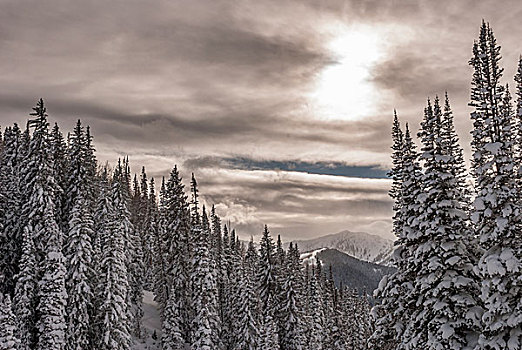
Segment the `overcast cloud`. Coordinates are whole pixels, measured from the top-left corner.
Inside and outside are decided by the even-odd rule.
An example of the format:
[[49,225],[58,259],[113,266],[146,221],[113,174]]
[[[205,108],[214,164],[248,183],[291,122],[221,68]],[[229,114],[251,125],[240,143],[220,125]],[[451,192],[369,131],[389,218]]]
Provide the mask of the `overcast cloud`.
[[[113,162],[120,156],[128,154],[136,172],[143,164],[154,177],[166,176],[174,163],[179,165],[185,178],[195,171],[206,204],[216,203],[218,212],[244,235],[257,234],[265,222],[285,238],[305,238],[347,229],[390,235],[391,202],[387,196],[389,180],[379,177],[389,166],[390,126],[393,110],[416,131],[426,98],[448,91],[454,108],[459,133],[464,143],[469,141],[468,95],[471,71],[467,63],[482,18],[490,21],[501,45],[506,81],[512,81],[520,48],[522,5],[519,1],[391,1],[385,0],[279,1],[137,1],[0,1],[0,124],[23,123],[38,97],[45,98],[52,121],[57,121],[66,132],[79,117],[92,128],[99,160]],[[326,115],[315,103],[319,81],[327,69],[341,65],[343,59],[328,46],[337,36],[351,32],[375,33],[380,53],[369,69],[365,87],[371,90],[370,108],[356,115]],[[348,55],[362,48],[355,46],[346,48]]]

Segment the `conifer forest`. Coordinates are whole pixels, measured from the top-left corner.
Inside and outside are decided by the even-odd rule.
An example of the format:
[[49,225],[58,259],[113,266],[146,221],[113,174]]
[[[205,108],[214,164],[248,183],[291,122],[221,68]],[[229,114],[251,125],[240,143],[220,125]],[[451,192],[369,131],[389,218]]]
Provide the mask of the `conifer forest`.
[[[285,245],[280,236],[271,233],[269,221],[256,242],[220,218],[215,207],[202,205],[205,187],[198,187],[197,172],[184,179],[173,163],[169,177],[152,178],[140,164],[133,164],[131,153],[106,164],[96,159],[96,136],[85,121],[78,120],[73,130],[62,130],[59,125],[50,122],[52,107],[39,98],[26,120],[2,128],[0,150],[0,350],[128,350],[132,349],[207,350],[522,350],[522,57],[513,84],[504,84],[500,47],[490,25],[483,21],[469,60],[471,71],[471,161],[468,167],[456,130],[449,94],[444,92],[427,100],[419,127],[399,122],[400,111],[394,114],[390,197],[394,200],[393,233],[396,237],[391,264],[393,272],[383,278],[375,291],[360,292],[335,281],[331,268],[317,259],[304,262],[298,244]],[[144,328],[144,297],[152,294],[161,326],[158,332]]]

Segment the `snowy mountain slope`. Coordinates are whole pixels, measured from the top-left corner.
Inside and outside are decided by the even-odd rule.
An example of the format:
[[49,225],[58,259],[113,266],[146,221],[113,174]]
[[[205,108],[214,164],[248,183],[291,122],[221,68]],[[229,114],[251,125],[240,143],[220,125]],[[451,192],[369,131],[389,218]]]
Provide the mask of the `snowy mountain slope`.
[[335,249],[325,249],[323,248],[310,253],[305,253],[300,256],[303,258],[308,254],[309,258],[313,257],[320,260],[326,272],[331,266],[334,280],[337,286],[341,284],[356,289],[361,293],[366,293],[372,295],[373,290],[376,289],[382,277],[393,272],[394,268],[384,266],[371,263],[357,259],[347,254]]
[[308,252],[323,248],[336,249],[360,260],[374,263],[387,265],[393,250],[393,241],[383,237],[362,232],[353,232],[347,230],[337,233],[324,236],[308,240],[293,241],[298,244],[300,252]]
[[143,339],[133,339],[132,350],[156,350],[160,349],[161,329],[161,320],[157,308],[157,304],[154,300],[153,293],[145,290],[143,300],[143,308],[144,314],[142,319],[143,331]]
[[300,254],[303,264],[307,264],[312,265],[316,263],[317,255],[317,254],[326,249],[329,249],[327,248],[320,248],[318,249],[310,252],[302,253]]

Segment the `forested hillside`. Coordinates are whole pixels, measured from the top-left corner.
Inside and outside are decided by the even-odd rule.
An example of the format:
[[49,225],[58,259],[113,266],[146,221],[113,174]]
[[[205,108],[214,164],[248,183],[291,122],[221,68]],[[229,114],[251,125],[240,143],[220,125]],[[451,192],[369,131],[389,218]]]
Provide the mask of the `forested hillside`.
[[200,194],[194,174],[188,192],[175,165],[167,179],[162,179],[158,196],[154,179],[148,179],[145,169],[132,176],[129,158],[120,159],[114,166],[97,164],[91,131],[79,121],[66,139],[56,124],[51,130],[44,102],[39,100],[24,131],[17,124],[5,128],[1,140],[0,169],[0,349],[82,350],[89,349],[131,349],[133,340],[145,337],[146,329],[142,326],[144,290],[151,291],[158,306],[162,325],[161,345],[163,349],[328,349],[346,347],[364,348],[370,330],[368,300],[351,290],[337,288],[319,263],[303,266],[297,245],[292,244],[285,250],[280,239],[275,244],[266,225],[258,246],[242,244],[235,230],[223,225],[213,206],[208,210],[200,204]]

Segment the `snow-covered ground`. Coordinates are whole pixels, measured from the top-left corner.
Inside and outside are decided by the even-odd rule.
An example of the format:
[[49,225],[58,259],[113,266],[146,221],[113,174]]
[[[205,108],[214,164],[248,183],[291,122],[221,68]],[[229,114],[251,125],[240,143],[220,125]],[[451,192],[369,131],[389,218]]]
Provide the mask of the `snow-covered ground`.
[[160,350],[161,328],[161,322],[157,308],[157,303],[153,300],[154,298],[153,293],[148,291],[144,291],[143,306],[144,315],[142,321],[144,332],[143,339],[134,339],[132,349],[135,350]]
[[317,254],[329,248],[319,248],[321,249],[317,249],[310,252],[302,253],[300,256],[304,264],[314,265],[316,262],[317,257],[316,259]]

